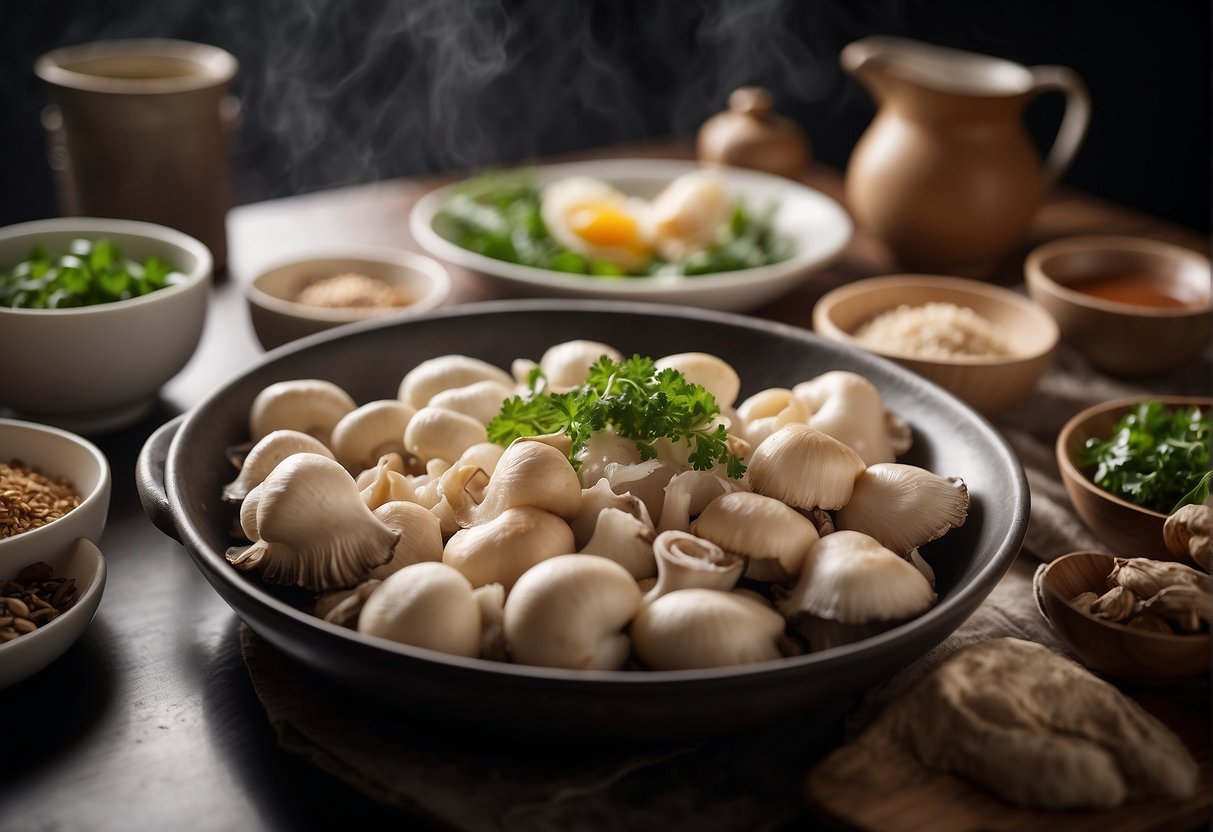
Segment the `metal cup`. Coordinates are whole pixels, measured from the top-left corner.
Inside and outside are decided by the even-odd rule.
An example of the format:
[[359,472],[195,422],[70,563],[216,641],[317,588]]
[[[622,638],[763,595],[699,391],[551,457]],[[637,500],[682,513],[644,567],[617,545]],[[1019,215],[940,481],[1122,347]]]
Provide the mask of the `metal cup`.
[[50,87],[53,103],[42,115],[49,136],[50,162],[58,181],[61,214],[144,220],[170,226],[197,238],[210,248],[218,270],[227,260],[225,220],[232,201],[229,142],[239,116],[239,104],[227,91],[239,65],[231,54],[214,46],[183,41],[149,39],[93,42],[54,50],[37,59],[34,72]]

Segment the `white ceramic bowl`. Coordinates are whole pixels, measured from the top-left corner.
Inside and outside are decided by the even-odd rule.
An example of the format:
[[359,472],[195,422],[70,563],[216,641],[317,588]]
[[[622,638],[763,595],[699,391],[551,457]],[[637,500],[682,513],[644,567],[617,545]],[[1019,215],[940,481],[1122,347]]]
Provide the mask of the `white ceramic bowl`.
[[[796,253],[784,262],[740,271],[689,277],[671,276],[605,280],[515,264],[491,258],[463,248],[439,234],[432,222],[462,183],[442,187],[422,197],[410,214],[410,230],[419,244],[436,257],[486,276],[517,295],[548,297],[570,297],[649,301],[734,311],[752,310],[787,292],[838,257],[851,238],[854,226],[845,210],[830,197],[791,180],[756,171],[723,167],[718,168],[731,195],[744,197],[747,205],[756,211],[775,201],[778,205],[773,221],[776,233],[794,242]],[[535,167],[535,181],[540,185],[573,176],[588,176],[608,182],[626,194],[651,198],[676,177],[701,167],[695,162],[676,160],[639,159],[635,160],[600,160]]]
[[[53,557],[46,559],[56,577],[75,578],[78,597],[74,605],[56,618],[36,630],[0,645],[0,690],[39,672],[59,657],[81,636],[94,616],[100,602],[106,579],[107,572],[105,560],[96,545],[88,539],[80,538]],[[0,578],[8,579],[16,576],[0,570]]]
[[[310,252],[273,266],[254,277],[246,290],[251,320],[258,339],[267,350],[295,339],[348,323],[391,317],[408,317],[433,309],[443,302],[450,292],[450,279],[445,267],[429,257],[397,249],[373,247],[352,247]],[[301,289],[314,281],[344,273],[356,273],[384,281],[407,291],[415,300],[409,306],[396,308],[330,308],[298,303],[293,300]]]
[[0,353],[8,357],[0,390],[0,407],[8,407],[23,416],[78,431],[101,432],[133,423],[150,411],[160,388],[188,362],[200,339],[205,318],[212,274],[212,255],[202,243],[178,231],[150,223],[94,218],[62,218],[14,225],[0,229],[0,270],[8,271],[25,260],[39,243],[55,254],[65,253],[72,239],[108,239],[118,245],[126,257],[139,261],[155,255],[186,276],[182,282],[129,300],[69,309],[51,310],[0,307]]

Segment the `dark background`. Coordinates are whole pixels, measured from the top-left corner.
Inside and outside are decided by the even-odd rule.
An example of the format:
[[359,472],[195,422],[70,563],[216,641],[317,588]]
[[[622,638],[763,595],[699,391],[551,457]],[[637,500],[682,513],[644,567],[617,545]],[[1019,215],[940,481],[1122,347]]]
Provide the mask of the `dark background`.
[[[875,109],[868,95],[838,68],[837,53],[849,41],[875,33],[898,34],[1032,64],[1061,63],[1076,69],[1090,87],[1095,110],[1086,141],[1065,181],[1069,185],[1208,232],[1210,213],[1210,3],[1079,0],[987,3],[953,0],[851,3],[844,0],[725,0],[564,2],[459,0],[43,0],[0,3],[0,164],[0,225],[56,214],[39,113],[48,100],[31,67],[37,55],[51,48],[90,40],[124,37],[172,37],[212,43],[232,51],[242,66],[234,88],[243,102],[244,122],[233,149],[236,200],[242,202],[409,174],[522,160],[540,154],[650,137],[691,136],[706,117],[722,108],[731,88],[757,82],[774,89],[778,109],[796,119],[808,130],[817,160],[841,169]],[[1030,105],[1026,120],[1043,149],[1061,116],[1060,96],[1049,96]]]

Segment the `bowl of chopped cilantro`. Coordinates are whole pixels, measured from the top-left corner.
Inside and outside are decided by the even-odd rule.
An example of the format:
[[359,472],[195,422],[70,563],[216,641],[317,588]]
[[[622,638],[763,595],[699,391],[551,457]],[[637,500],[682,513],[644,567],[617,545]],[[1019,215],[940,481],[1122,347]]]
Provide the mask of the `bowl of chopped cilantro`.
[[0,392],[0,410],[9,410],[25,418],[91,434],[130,425],[151,411],[160,387],[186,364],[199,343],[205,318],[212,273],[212,256],[202,243],[178,231],[154,224],[122,220],[72,217],[17,224],[0,229],[0,351],[10,357]]
[[1213,399],[1198,397],[1135,397],[1104,402],[1078,413],[1059,432],[1056,447],[1058,463],[1068,495],[1080,517],[1102,541],[1118,554],[1174,561],[1175,557],[1165,546],[1162,529],[1167,516],[1187,504],[1208,502],[1211,481],[1209,450]]
[[552,165],[482,174],[435,190],[420,199],[410,215],[410,229],[416,241],[432,255],[476,273],[513,295],[650,301],[733,311],[752,310],[790,291],[838,257],[854,230],[846,211],[831,198],[798,182],[756,171],[722,167],[707,168],[689,160],[611,159]]

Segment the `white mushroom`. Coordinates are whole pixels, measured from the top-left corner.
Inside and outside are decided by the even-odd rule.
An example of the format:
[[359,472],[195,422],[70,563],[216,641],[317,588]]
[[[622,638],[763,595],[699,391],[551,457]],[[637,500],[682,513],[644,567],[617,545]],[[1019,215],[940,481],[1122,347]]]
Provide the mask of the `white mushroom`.
[[641,596],[635,581],[623,567],[607,559],[595,556],[570,554],[545,560],[523,574],[507,597],[505,605],[505,634],[513,659],[522,664],[579,669],[613,670],[622,667],[630,653],[630,640],[623,630],[641,608]]
[[582,489],[582,499],[577,515],[569,522],[574,533],[576,545],[580,547],[584,546],[594,534],[600,512],[608,508],[617,509],[643,521],[651,528],[653,524],[644,503],[630,493],[618,494],[611,490],[609,482],[600,478],[592,487]]
[[275,430],[290,429],[310,434],[329,446],[332,430],[341,418],[356,408],[356,403],[344,390],[332,382],[316,379],[301,379],[274,383],[261,390],[254,399],[249,413],[249,433],[254,444]]
[[799,575],[806,554],[819,538],[816,528],[809,519],[779,500],[748,492],[734,492],[723,496],[708,504],[691,528],[692,533],[715,543],[725,550],[748,559],[745,575],[755,580],[781,582],[792,580]]
[[665,488],[673,477],[683,468],[674,463],[660,459],[652,459],[634,464],[609,463],[604,467],[603,476],[615,493],[631,493],[642,501],[654,523],[660,523],[661,513],[665,496]]
[[799,400],[795,398],[791,390],[786,388],[767,388],[751,396],[742,402],[736,410],[737,422],[734,427],[735,432],[755,447],[773,433],[788,424],[807,422],[809,412]]
[[755,448],[749,460],[747,474],[753,491],[779,500],[796,508],[808,509],[819,508],[834,510],[846,505],[851,499],[856,478],[865,470],[864,462],[851,448],[830,436],[805,425],[789,424],[772,434]]
[[718,667],[774,660],[781,657],[779,646],[785,627],[785,620],[770,607],[744,596],[716,590],[691,588],[669,593],[642,607],[632,626],[633,645],[640,660],[652,670],[673,670]]
[[590,367],[604,355],[618,362],[622,357],[618,350],[608,345],[598,342],[586,340],[573,340],[554,345],[545,351],[539,362],[539,367],[543,371],[549,390],[563,390],[583,384],[586,380]]
[[665,356],[654,363],[658,370],[669,368],[677,370],[690,382],[704,387],[716,400],[717,404],[723,408],[731,407],[735,402],[740,391],[740,378],[732,366],[717,356],[701,352],[689,352]]
[[722,476],[711,470],[688,470],[676,473],[665,487],[658,531],[676,530],[689,532],[692,517],[699,515],[711,503],[723,495],[744,490],[742,481]]
[[862,624],[905,620],[922,612],[934,603],[936,596],[927,580],[915,566],[867,535],[852,531],[837,531],[822,538],[810,548],[796,585],[781,605],[782,610],[789,618],[801,614],[846,624]]
[[234,503],[242,501],[251,489],[260,484],[281,461],[292,454],[306,452],[332,457],[330,450],[319,440],[309,434],[294,430],[276,430],[268,434],[255,444],[245,457],[238,476],[223,488],[222,497],[225,501]]
[[567,523],[555,515],[539,509],[524,506],[506,510],[491,520],[456,532],[447,542],[443,554],[443,562],[459,570],[477,587],[494,582],[503,584],[508,591],[525,571],[541,561],[573,551],[573,535]]
[[387,577],[365,603],[359,616],[357,629],[361,633],[405,644],[459,656],[474,657],[479,654],[481,639],[480,607],[475,598],[470,584],[458,571],[441,563],[425,562],[408,566]]
[[389,561],[400,535],[380,522],[362,500],[351,476],[339,463],[322,455],[303,453],[290,456],[277,466],[260,486],[256,507],[256,529],[259,539],[248,548],[228,550],[227,559],[243,571],[259,567],[264,581],[295,585],[318,591],[352,586],[374,567]]
[[835,513],[835,528],[864,532],[895,552],[903,555],[963,524],[966,519],[970,500],[965,483],[958,478],[945,478],[919,467],[896,463],[878,463],[870,466],[856,478],[851,499]]
[[372,466],[386,453],[405,454],[404,436],[405,428],[416,411],[395,400],[376,400],[363,405],[342,417],[332,430],[331,446],[336,459],[353,474]]
[[654,541],[653,549],[658,571],[657,581],[646,593],[644,600],[647,604],[666,594],[688,588],[700,588],[727,591],[733,588],[742,575],[744,560],[711,542],[686,532],[667,531],[659,534]]
[[599,513],[594,533],[588,542],[579,549],[579,553],[596,555],[607,558],[620,564],[637,580],[654,576],[658,572],[653,549],[655,532],[651,523],[632,514],[618,508],[605,508]]
[[491,520],[509,508],[527,506],[541,509],[569,520],[577,515],[581,502],[581,484],[566,455],[541,437],[523,437],[512,442],[501,457],[481,499],[468,485],[476,474],[476,470],[467,465],[454,470],[449,478],[444,480],[444,492],[460,525],[466,527]]
[[264,481],[251,489],[240,504],[238,522],[239,530],[247,540],[254,541],[258,539],[257,526],[257,510],[263,488]]
[[441,391],[469,385],[479,381],[492,380],[511,387],[514,382],[509,374],[497,367],[482,360],[462,355],[451,354],[438,357],[421,362],[404,376],[400,384],[397,399],[418,411],[427,405],[432,397]]
[[428,406],[447,409],[469,416],[486,425],[501,412],[503,402],[516,394],[512,386],[495,379],[485,379],[465,386],[447,389],[436,394],[430,399]]
[[459,458],[466,450],[474,445],[487,442],[487,434],[484,425],[470,416],[441,408],[423,407],[409,421],[404,433],[404,443],[407,450],[426,460],[440,459],[450,463]]
[[364,502],[372,511],[389,502],[396,501],[417,502],[417,496],[413,485],[409,478],[395,469],[395,461],[401,458],[395,453],[383,456],[374,470],[374,475],[360,488],[360,494]]
[[439,521],[430,511],[415,503],[396,500],[384,503],[373,510],[374,515],[388,528],[400,533],[400,538],[394,548],[391,560],[369,572],[371,578],[383,579],[405,567],[420,562],[441,561],[444,547]]
[[837,439],[850,447],[868,464],[893,461],[895,457],[890,439],[886,431],[885,409],[879,392],[871,382],[859,374],[841,370],[828,372],[794,387],[793,394],[811,412],[807,425]]

